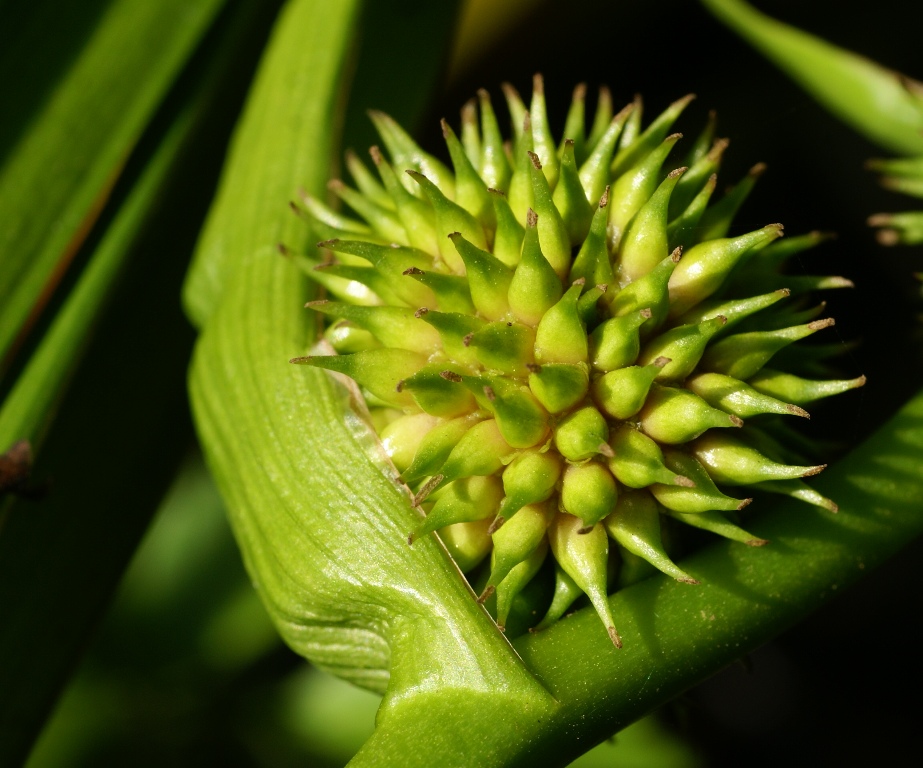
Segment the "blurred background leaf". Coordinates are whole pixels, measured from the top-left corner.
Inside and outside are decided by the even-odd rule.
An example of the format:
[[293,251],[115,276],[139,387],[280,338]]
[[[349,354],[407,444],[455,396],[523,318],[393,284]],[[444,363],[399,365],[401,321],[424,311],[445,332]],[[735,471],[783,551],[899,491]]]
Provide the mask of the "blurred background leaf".
[[[242,95],[234,81],[251,66],[273,8],[247,3],[219,16],[141,137],[76,260],[88,270],[62,285],[62,314],[27,363],[19,386],[5,403],[2,420],[8,437],[35,436],[57,408],[60,416],[35,466],[35,476],[51,487],[40,501],[4,498],[4,519],[0,537],[0,664],[0,763],[22,760],[105,607],[191,436],[185,396],[185,370],[193,337],[179,310],[177,290],[220,160],[217,140]],[[92,342],[77,337],[99,319],[99,329]],[[79,352],[86,352],[75,371]]]
[[6,11],[3,28],[6,45],[0,45],[0,81],[4,95],[5,118],[0,133],[0,369],[7,367],[13,343],[29,330],[99,215],[128,157],[161,101],[224,5],[224,0],[166,0],[152,4],[143,0],[101,0],[54,2],[43,0]]

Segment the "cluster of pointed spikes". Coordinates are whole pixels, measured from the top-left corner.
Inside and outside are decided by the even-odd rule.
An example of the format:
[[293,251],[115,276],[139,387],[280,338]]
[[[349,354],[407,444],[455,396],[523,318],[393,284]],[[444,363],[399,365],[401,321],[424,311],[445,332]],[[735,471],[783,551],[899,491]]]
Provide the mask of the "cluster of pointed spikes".
[[504,88],[513,128],[513,141],[504,142],[487,92],[464,106],[459,136],[444,120],[442,126],[453,170],[420,148],[388,115],[371,113],[389,157],[372,147],[373,172],[353,153],[345,159],[356,188],[335,180],[329,187],[355,214],[349,217],[306,195],[296,208],[324,236],[319,259],[285,250],[331,298],[307,304],[329,321],[316,354],[292,360],[344,374],[359,383],[384,446],[425,516],[409,541],[436,531],[464,573],[491,558],[475,584],[503,627],[518,596],[552,553],[557,584],[539,628],[558,620],[583,593],[589,597],[617,647],[621,644],[606,597],[618,562],[627,570],[646,562],[682,582],[697,582],[669,559],[660,529],[672,519],[754,546],[766,542],[740,528],[735,514],[751,501],[741,487],[786,494],[834,512],[837,507],[801,480],[822,470],[783,445],[781,417],[808,417],[802,406],[861,385],[864,379],[826,380],[818,361],[841,345],[813,345],[806,353],[788,346],[834,324],[806,299],[808,291],[852,285],[845,278],[783,275],[785,260],[825,239],[819,232],[780,241],[779,223],[728,238],[731,220],[762,170],[760,165],[715,203],[716,175],[727,141],[716,137],[713,117],[679,162],[669,159],[682,136],[670,128],[692,97],[680,98],[644,129],[640,98],[614,115],[609,91],[601,89],[595,117],[586,131],[584,86],[576,88],[560,144],[551,138],[541,77],[536,77],[529,107],[511,87]]

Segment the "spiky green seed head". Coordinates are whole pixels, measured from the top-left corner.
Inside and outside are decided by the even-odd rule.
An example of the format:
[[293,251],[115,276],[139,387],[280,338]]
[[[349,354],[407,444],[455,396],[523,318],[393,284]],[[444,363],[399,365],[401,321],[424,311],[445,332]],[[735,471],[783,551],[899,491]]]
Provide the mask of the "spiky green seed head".
[[800,406],[861,385],[865,379],[825,380],[784,370],[784,348],[833,324],[805,310],[805,291],[850,284],[842,278],[785,278],[784,260],[824,239],[816,234],[781,241],[781,224],[729,236],[732,217],[762,170],[759,165],[723,199],[711,202],[726,139],[714,140],[711,125],[683,159],[674,158],[683,137],[670,128],[692,97],[678,100],[643,131],[639,99],[613,116],[606,90],[589,129],[583,122],[583,88],[578,89],[561,142],[551,141],[541,78],[528,108],[512,88],[504,88],[512,121],[512,140],[504,142],[487,92],[465,107],[461,133],[442,123],[452,169],[416,145],[387,115],[371,115],[392,158],[373,147],[374,174],[352,153],[346,162],[358,190],[337,181],[331,187],[353,212],[338,214],[309,199],[306,212],[326,238],[321,257],[298,257],[307,272],[333,300],[308,303],[310,309],[333,321],[324,338],[337,354],[314,354],[293,360],[351,376],[365,394],[385,448],[425,516],[409,541],[436,531],[463,570],[477,569],[490,552],[481,599],[494,594],[501,626],[517,594],[551,559],[557,586],[541,628],[559,619],[581,591],[590,597],[617,646],[620,642],[606,599],[614,562],[647,563],[682,582],[697,581],[671,561],[660,530],[666,517],[751,545],[766,543],[727,519],[752,500],[718,488],[740,486],[787,494],[832,511],[836,506],[799,480],[824,468],[787,462],[748,421],[808,415]]

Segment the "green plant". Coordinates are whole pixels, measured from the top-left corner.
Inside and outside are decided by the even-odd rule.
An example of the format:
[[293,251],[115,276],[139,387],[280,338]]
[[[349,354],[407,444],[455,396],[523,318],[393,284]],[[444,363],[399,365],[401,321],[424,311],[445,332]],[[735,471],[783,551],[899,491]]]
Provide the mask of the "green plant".
[[[388,688],[375,733],[354,761],[360,764],[438,764],[462,753],[474,763],[564,762],[814,611],[832,592],[887,558],[919,532],[923,405],[918,397],[816,481],[818,490],[842,503],[837,517],[784,501],[753,521],[753,532],[774,542],[758,550],[713,542],[680,563],[704,583],[694,589],[654,576],[610,598],[625,648],[614,652],[592,611],[583,610],[539,635],[508,641],[493,626],[431,536],[408,548],[403,537],[418,523],[406,500],[366,456],[371,433],[352,419],[341,394],[321,371],[294,371],[285,361],[306,351],[313,324],[301,307],[311,293],[274,249],[279,240],[299,250],[310,243],[306,227],[285,209],[298,185],[319,196],[335,156],[346,80],[358,49],[353,112],[375,103],[406,123],[423,108],[422,72],[433,78],[453,9],[441,6],[402,17],[396,4],[373,4],[364,19],[357,4],[294,0],[280,16],[242,120],[185,289],[187,309],[201,329],[191,375],[199,431],[259,591],[289,643],[324,666],[371,687]],[[177,313],[169,325],[163,309],[177,292],[183,259],[165,260],[164,253],[187,253],[215,172],[203,172],[204,187],[189,199],[190,163],[233,123],[214,104],[235,110],[222,86],[244,81],[276,7],[254,4],[184,3],[182,15],[172,5],[100,0],[19,10],[4,29],[23,28],[23,43],[2,61],[8,82],[16,82],[15,57],[44,39],[59,41],[57,52],[14,93],[19,119],[5,128],[2,206],[10,221],[26,223],[49,257],[31,257],[39,246],[4,248],[3,286],[33,286],[5,304],[4,337],[22,339],[15,356],[9,346],[0,432],[5,447],[27,436],[36,448],[33,485],[54,474],[55,484],[37,510],[25,499],[5,499],[0,544],[2,760],[21,759],[144,528],[188,437],[167,427],[183,413],[181,374],[188,348]],[[79,280],[65,280],[48,309],[59,321],[26,331],[41,294],[75,249]],[[95,118],[85,132],[53,133],[64,108],[50,98],[59,92],[74,98],[73,115]],[[77,366],[81,342],[101,312],[104,296],[116,297],[84,368]],[[72,370],[77,376],[53,429],[46,430]],[[94,174],[74,170],[59,157],[100,161]],[[95,143],[112,122],[121,127],[104,154]],[[117,266],[146,253],[126,276],[131,282],[116,282]],[[395,57],[393,47],[410,30],[414,44]],[[125,60],[113,41],[146,55]],[[86,180],[87,190],[72,194],[67,179]],[[107,181],[119,177],[106,206]],[[69,74],[77,83],[52,87]],[[39,23],[51,7],[51,28]],[[132,95],[144,103],[126,110]]]
[[[335,299],[310,302],[307,307],[332,321],[315,353],[291,360],[344,374],[359,385],[355,410],[378,430],[385,451],[426,516],[409,536],[409,544],[435,530],[463,572],[472,572],[489,553],[491,565],[473,582],[503,629],[510,619],[544,629],[562,616],[582,593],[588,595],[617,648],[622,646],[606,599],[611,559],[624,586],[640,580],[656,569],[683,583],[699,583],[669,559],[660,530],[671,518],[752,546],[767,543],[727,519],[752,501],[723,494],[714,484],[782,493],[834,512],[837,506],[799,480],[824,469],[801,462],[758,425],[768,414],[809,417],[801,405],[857,387],[865,380],[808,380],[765,367],[790,344],[833,324],[807,305],[806,293],[814,288],[850,285],[845,279],[783,275],[785,262],[823,239],[815,234],[772,245],[783,233],[778,223],[731,238],[726,235],[757,174],[752,173],[727,196],[710,205],[726,140],[715,140],[711,124],[690,148],[685,165],[668,172],[680,134],[669,132],[690,98],[679,99],[642,131],[640,98],[615,115],[604,97],[587,136],[584,87],[576,90],[560,142],[550,136],[542,77],[536,76],[529,108],[510,85],[505,90],[515,134],[507,157],[489,95],[480,92],[480,129],[474,102],[465,107],[460,141],[446,121],[441,124],[455,175],[380,112],[372,116],[392,161],[371,149],[380,182],[354,154],[346,159],[358,191],[337,180],[331,187],[363,220],[338,214],[306,194],[304,204],[328,258],[296,257],[305,274]],[[555,564],[554,598],[525,594],[550,553]],[[744,427],[744,418],[756,420],[737,437],[722,431]],[[413,183],[397,175],[404,166]]]

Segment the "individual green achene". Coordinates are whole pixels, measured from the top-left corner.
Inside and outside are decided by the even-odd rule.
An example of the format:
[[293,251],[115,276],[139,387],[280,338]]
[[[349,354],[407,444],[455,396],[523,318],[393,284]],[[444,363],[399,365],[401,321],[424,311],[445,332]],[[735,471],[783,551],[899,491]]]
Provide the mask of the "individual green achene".
[[[436,532],[485,599],[496,599],[496,621],[505,626],[514,599],[552,556],[558,581],[541,628],[561,617],[581,594],[589,596],[616,646],[622,645],[606,599],[619,559],[643,560],[681,582],[699,583],[669,559],[660,528],[677,520],[753,546],[767,543],[740,527],[735,513],[751,502],[746,486],[793,496],[834,512],[837,506],[800,480],[823,470],[777,443],[780,417],[808,417],[803,405],[863,384],[864,379],[824,381],[813,355],[804,370],[783,370],[802,361],[784,348],[833,324],[805,299],[809,290],[850,285],[844,278],[785,277],[785,259],[821,241],[817,233],[783,240],[779,223],[728,237],[732,219],[762,168],[758,166],[722,199],[712,203],[718,165],[728,141],[715,137],[713,120],[692,143],[669,131],[692,97],[681,98],[643,130],[640,99],[614,115],[609,91],[601,89],[596,115],[587,130],[583,85],[576,89],[560,143],[550,136],[542,79],[537,75],[528,107],[512,87],[504,87],[514,139],[505,144],[487,92],[464,106],[459,134],[442,121],[452,170],[420,147],[384,113],[371,114],[388,154],[372,147],[373,171],[353,153],[345,160],[356,188],[336,180],[329,187],[354,213],[338,213],[308,196],[301,207],[323,238],[320,257],[293,255],[331,298],[307,305],[329,322],[317,347],[294,361],[345,374],[359,383],[385,448],[422,513],[409,541]],[[670,157],[687,144],[682,161]]]

